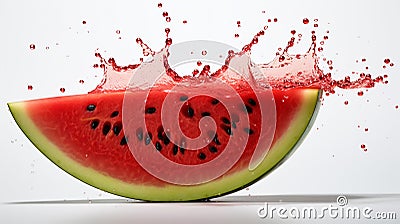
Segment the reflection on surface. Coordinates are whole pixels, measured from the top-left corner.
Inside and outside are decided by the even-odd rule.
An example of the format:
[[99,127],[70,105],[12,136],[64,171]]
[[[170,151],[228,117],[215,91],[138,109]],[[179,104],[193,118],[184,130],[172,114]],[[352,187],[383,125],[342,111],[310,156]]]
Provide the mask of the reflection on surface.
[[[236,204],[240,203],[245,204],[270,202],[283,203],[304,203],[308,204],[313,203],[336,203],[337,197],[340,195],[335,195],[269,195],[247,196],[228,196],[201,201],[181,202],[160,202],[160,204],[175,203],[194,204],[198,203],[209,204]],[[3,204],[23,205],[24,204],[123,204],[127,203],[131,204],[140,203],[138,204],[149,203],[158,203],[156,202],[148,202],[130,199],[124,199],[108,199],[66,200],[21,201],[15,202],[7,202]],[[350,195],[345,195],[347,199],[354,202],[369,201],[377,201],[400,200],[400,194],[348,194]]]

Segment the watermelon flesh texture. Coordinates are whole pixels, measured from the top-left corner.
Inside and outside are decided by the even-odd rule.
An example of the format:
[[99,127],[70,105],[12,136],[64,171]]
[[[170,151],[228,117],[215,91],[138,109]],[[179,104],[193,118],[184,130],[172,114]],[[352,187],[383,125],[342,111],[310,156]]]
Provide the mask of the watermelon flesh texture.
[[[184,134],[191,138],[201,135],[198,126],[201,117],[212,117],[216,124],[216,133],[209,134],[211,142],[206,146],[197,150],[187,150],[180,144],[171,142],[168,137],[172,135],[161,124],[160,106],[167,93],[160,91],[153,91],[146,103],[146,127],[140,127],[130,123],[129,130],[125,130],[123,119],[122,107],[126,91],[69,96],[9,103],[10,110],[19,126],[36,147],[55,164],[70,174],[88,184],[100,189],[120,196],[151,201],[188,201],[216,197],[239,190],[257,181],[280,163],[295,147],[305,134],[317,111],[320,93],[318,89],[299,88],[288,90],[272,90],[276,108],[276,125],[268,154],[254,170],[249,170],[249,163],[258,142],[260,131],[260,112],[254,92],[243,91],[240,96],[246,106],[229,115],[224,107],[212,98],[204,96],[189,99],[180,110],[179,124]],[[190,165],[204,164],[215,159],[223,152],[227,142],[236,134],[248,136],[248,141],[239,159],[227,172],[215,179],[204,183],[189,185],[182,185],[166,182],[149,173],[134,157],[129,147],[145,148],[151,146],[166,158],[179,164]],[[250,126],[241,126],[240,119],[244,116],[248,116]],[[185,96],[178,93],[179,100],[186,101]],[[172,169],[167,171],[174,175]]]

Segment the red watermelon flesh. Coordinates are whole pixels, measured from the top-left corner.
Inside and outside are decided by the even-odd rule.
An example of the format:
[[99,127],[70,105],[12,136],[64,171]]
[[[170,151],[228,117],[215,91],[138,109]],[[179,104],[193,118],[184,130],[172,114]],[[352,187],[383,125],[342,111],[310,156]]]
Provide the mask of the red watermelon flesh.
[[[206,145],[196,150],[189,150],[182,139],[175,136],[175,130],[165,128],[161,121],[161,107],[169,91],[154,88],[148,96],[145,107],[137,113],[145,116],[145,126],[137,125],[132,117],[123,109],[124,101],[128,96],[133,100],[143,97],[140,91],[131,92],[119,91],[104,93],[98,93],[34,100],[8,104],[16,121],[27,136],[39,150],[58,166],[79,179],[102,190],[126,197],[156,201],[170,201],[195,200],[219,196],[245,187],[262,177],[278,164],[296,145],[301,139],[313,117],[319,98],[319,90],[302,88],[287,90],[272,90],[275,105],[276,119],[267,120],[272,122],[261,124],[260,97],[250,90],[244,89],[238,92],[242,102],[237,102],[237,110],[227,110],[219,100],[209,96],[201,96],[191,97],[182,92],[171,95],[183,105],[179,110],[179,126],[187,138],[196,138],[202,134],[199,127],[201,120],[206,117],[211,118],[215,121],[216,131],[204,132]],[[174,163],[189,166],[206,164],[213,161],[223,153],[232,153],[224,149],[231,139],[235,146],[235,138],[246,137],[247,141],[243,152],[235,163],[223,175],[203,183],[188,185],[175,184],[161,179],[148,172],[132,153],[132,148],[139,150],[153,150]],[[254,170],[249,169],[249,164],[258,144],[263,145],[262,141],[266,141],[268,153]],[[261,127],[266,127],[266,134],[272,136],[270,143],[260,137]],[[173,176],[181,174],[172,170],[167,170],[160,166],[159,171]]]

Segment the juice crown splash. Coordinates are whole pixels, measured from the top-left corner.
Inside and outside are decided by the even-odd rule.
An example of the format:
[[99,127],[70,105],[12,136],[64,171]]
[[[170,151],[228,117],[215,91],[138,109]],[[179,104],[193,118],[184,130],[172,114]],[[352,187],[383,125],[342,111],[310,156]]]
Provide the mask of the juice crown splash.
[[[255,64],[251,61],[250,57],[252,49],[258,44],[259,38],[262,38],[268,30],[268,26],[264,26],[259,32],[255,34],[249,43],[243,46],[241,50],[233,48],[219,52],[218,58],[224,58],[224,62],[220,64],[219,68],[212,72],[210,65],[197,60],[197,67],[194,67],[190,73],[179,74],[169,65],[169,58],[171,55],[169,49],[173,42],[169,36],[171,29],[165,27],[165,45],[161,50],[157,51],[152,50],[141,38],[137,38],[136,42],[142,49],[143,57],[150,57],[151,61],[157,54],[161,54],[162,62],[164,66],[166,74],[174,81],[182,81],[182,79],[190,79],[194,77],[221,77],[224,73],[226,78],[233,78],[226,74],[228,67],[241,67],[240,70],[245,70],[248,77],[254,84],[268,86],[274,89],[285,90],[296,88],[316,88],[325,91],[327,95],[335,93],[335,89],[351,89],[372,88],[378,83],[387,84],[388,75],[379,75],[374,77],[370,74],[363,72],[359,73],[359,77],[353,79],[349,75],[342,79],[335,79],[331,72],[326,72],[320,69],[320,63],[326,63],[330,71],[333,70],[332,61],[325,58],[321,59],[319,55],[323,50],[322,44],[328,39],[327,35],[323,36],[322,40],[318,43],[315,31],[311,31],[311,38],[309,50],[302,54],[290,54],[290,49],[302,40],[302,34],[297,35],[295,30],[290,31],[292,36],[284,48],[279,48],[280,52],[277,52],[275,57],[271,62]],[[117,64],[113,58],[105,59],[97,51],[94,55],[100,59],[100,65],[95,63],[94,67],[100,67],[104,69],[104,77],[101,83],[91,92],[104,92],[124,89],[135,71],[143,62],[143,58],[140,58],[140,63],[122,66]],[[232,61],[238,62],[244,54],[249,60],[242,61],[240,65],[231,65]],[[207,46],[201,52],[202,56],[207,56]],[[393,66],[389,59],[384,59],[385,64]],[[302,23],[307,24],[310,22],[306,17]],[[163,12],[163,16],[169,18],[167,12]],[[195,52],[187,52],[188,55]],[[161,8],[162,4],[157,5]]]

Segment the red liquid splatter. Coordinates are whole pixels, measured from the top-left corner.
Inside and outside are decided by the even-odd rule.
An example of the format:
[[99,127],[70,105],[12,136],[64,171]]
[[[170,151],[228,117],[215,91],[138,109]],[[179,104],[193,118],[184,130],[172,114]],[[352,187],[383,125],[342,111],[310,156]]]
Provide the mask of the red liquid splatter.
[[390,59],[386,58],[385,60],[384,58],[384,63],[387,64],[391,63],[390,62]]
[[82,21],[82,24],[86,24],[86,21]]
[[235,34],[234,37],[237,38],[239,37],[239,34]]
[[158,8],[162,8],[162,3],[158,3],[157,7],[158,5]]
[[82,80],[79,80],[80,85],[81,84],[84,84],[84,80],[80,79]]
[[183,22],[182,20],[183,24],[187,24],[187,20],[183,20]]
[[395,109],[398,109],[400,107],[397,105],[396,104]]
[[[331,73],[322,71],[318,66],[319,64],[317,52],[323,51],[322,47],[317,45],[317,37],[315,31],[311,31],[311,45],[309,50],[304,54],[289,55],[289,49],[301,40],[302,36],[300,33],[295,38],[296,31],[292,30],[293,37],[288,41],[286,48],[280,48],[275,59],[269,63],[256,65],[264,76],[263,82],[268,83],[271,88],[283,90],[294,88],[318,88],[324,91],[326,95],[335,93],[336,88],[348,89],[365,88],[372,88],[378,83],[388,83],[382,76],[373,77],[369,74],[364,73],[360,73],[358,79],[353,80],[348,76],[341,80],[334,80]],[[209,66],[204,66],[199,75],[219,76],[224,73],[229,66],[231,59],[238,57],[251,52],[252,47],[259,42],[259,38],[265,34],[268,26],[264,26],[264,29],[255,34],[249,43],[243,46],[241,52],[229,52],[224,65],[214,73],[210,72]],[[106,69],[109,65],[114,71],[124,71],[136,69],[140,64],[124,66],[118,66],[112,57],[107,61],[98,54],[97,58],[100,58],[100,68]],[[166,73],[175,79],[181,79],[177,73],[173,69],[168,66],[168,49],[173,40],[168,37],[170,29],[166,28],[165,48],[158,52],[165,54],[166,62],[164,62]],[[156,52],[153,50],[138,37],[136,41],[142,49],[144,56],[155,56]],[[325,61],[329,66],[329,70],[333,70],[332,60]],[[302,23],[307,24],[310,22],[308,18],[304,18]],[[207,51],[205,48],[201,53],[203,56],[207,55]],[[169,18],[168,14],[165,10],[163,17]],[[236,23],[238,27],[242,26],[239,20]],[[197,72],[193,70],[192,74],[197,76]],[[327,40],[328,36],[325,35],[322,39]],[[273,18],[274,22],[277,22],[277,18]],[[319,44],[324,45],[323,40]],[[315,23],[319,19],[314,19]],[[346,106],[349,101],[345,101]],[[250,69],[250,76],[252,72]],[[364,93],[358,93],[359,95]]]
[[365,132],[369,132],[367,131],[370,129],[366,128],[364,130]]
[[197,61],[197,65],[200,66],[202,65],[202,62],[201,61]]
[[343,102],[345,103],[343,104],[348,105],[349,102],[347,100]]
[[65,88],[61,87],[63,88],[60,88],[60,92],[63,93],[65,92]]
[[30,44],[30,46],[29,46],[31,50],[35,50],[36,47],[35,44]]
[[278,22],[278,19],[276,18],[273,19],[274,22]]
[[116,34],[120,34],[120,30],[116,30]]
[[32,90],[33,88],[33,86],[32,85],[28,85],[28,90]]
[[363,91],[359,91],[357,94],[359,95],[357,96],[363,96],[364,95]]

